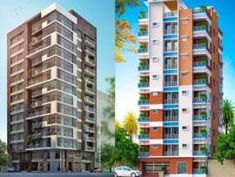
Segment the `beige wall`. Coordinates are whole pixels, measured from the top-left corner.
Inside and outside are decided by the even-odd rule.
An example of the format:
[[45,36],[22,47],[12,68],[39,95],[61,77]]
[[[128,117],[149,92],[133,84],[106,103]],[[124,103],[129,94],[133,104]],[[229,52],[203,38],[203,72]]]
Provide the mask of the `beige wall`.
[[209,160],[208,163],[208,168],[209,172],[208,173],[208,177],[235,177],[235,161],[224,161],[224,164],[222,165],[218,162],[215,160]]

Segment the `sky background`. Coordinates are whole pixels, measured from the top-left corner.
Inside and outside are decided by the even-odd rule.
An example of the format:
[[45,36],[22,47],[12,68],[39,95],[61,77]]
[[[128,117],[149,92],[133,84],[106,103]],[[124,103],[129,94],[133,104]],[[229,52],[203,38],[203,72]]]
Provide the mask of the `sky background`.
[[105,78],[114,76],[115,73],[114,56],[114,0],[99,0],[99,5],[97,4],[97,0],[0,0],[0,67],[0,139],[6,141],[7,133],[7,66],[7,33],[33,16],[49,5],[55,2],[61,6],[68,10],[72,9],[85,18],[97,28],[97,42],[98,76],[98,89],[102,91],[106,91],[109,86],[106,84]]
[[[235,103],[235,43],[234,45],[235,37],[235,22],[233,18],[234,16],[234,9],[235,1],[233,0],[229,1],[225,0],[183,0],[188,8],[192,8],[203,5],[210,6],[214,6],[219,15],[219,24],[220,28],[223,32],[223,47],[224,45],[223,58],[224,65],[223,70],[223,75],[224,79],[223,86],[224,97],[230,99]],[[138,107],[137,102],[139,97],[138,94],[138,89],[137,85],[138,81],[138,54],[125,53],[126,58],[126,62],[121,64],[116,64],[116,119],[122,122],[125,115],[129,112],[133,112],[138,114]],[[132,32],[137,35],[138,31],[138,18],[139,12],[143,10],[147,10],[147,6],[142,3],[141,7],[128,8],[127,13],[122,17],[129,21],[132,26]]]

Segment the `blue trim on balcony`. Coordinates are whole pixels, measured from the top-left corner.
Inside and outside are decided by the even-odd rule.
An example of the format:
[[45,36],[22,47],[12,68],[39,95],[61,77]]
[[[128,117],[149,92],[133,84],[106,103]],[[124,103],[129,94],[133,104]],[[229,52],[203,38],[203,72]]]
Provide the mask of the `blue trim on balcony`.
[[208,173],[204,170],[193,170],[193,174],[206,174]]
[[140,37],[148,36],[148,32],[139,32],[138,35]]
[[176,69],[164,69],[164,74],[167,75],[174,74],[178,74],[178,70]]
[[177,22],[177,19],[179,18],[175,17],[164,17],[164,22]]
[[138,83],[138,87],[141,88],[149,88],[149,84],[147,83]]
[[164,51],[164,57],[177,57],[178,56],[177,51]]
[[193,118],[193,121],[196,122],[202,122],[207,121],[207,118],[205,117],[201,117],[197,118]]
[[207,154],[202,152],[196,152],[198,153],[193,153],[193,157],[194,156],[207,157]]
[[163,139],[163,144],[178,144],[179,142],[179,140],[177,139]]
[[145,123],[149,122],[148,117],[141,117],[143,118],[138,118],[138,122],[141,123]]
[[139,66],[138,69],[138,71],[149,71],[149,66]]
[[205,135],[196,135],[198,136],[193,135],[193,139],[206,139],[208,137]]
[[178,37],[178,35],[176,34],[164,34],[164,40],[166,40],[177,39]]
[[178,109],[179,105],[178,107],[178,103],[174,103],[176,104],[164,104],[163,107],[165,109]]
[[149,101],[147,100],[140,100],[139,102],[138,100],[138,105],[148,105],[149,103]]
[[149,136],[147,135],[139,135],[138,138],[140,140],[149,140]]
[[177,127],[179,124],[179,122],[177,121],[164,121],[163,124],[164,127]]
[[164,86],[164,92],[178,91],[179,89],[179,87],[177,86]]

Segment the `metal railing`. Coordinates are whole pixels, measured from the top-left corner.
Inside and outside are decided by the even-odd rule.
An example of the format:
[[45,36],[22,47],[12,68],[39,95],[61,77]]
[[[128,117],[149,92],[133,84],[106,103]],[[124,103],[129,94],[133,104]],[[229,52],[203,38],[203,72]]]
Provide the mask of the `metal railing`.
[[177,86],[177,81],[165,81],[164,84],[164,86]]

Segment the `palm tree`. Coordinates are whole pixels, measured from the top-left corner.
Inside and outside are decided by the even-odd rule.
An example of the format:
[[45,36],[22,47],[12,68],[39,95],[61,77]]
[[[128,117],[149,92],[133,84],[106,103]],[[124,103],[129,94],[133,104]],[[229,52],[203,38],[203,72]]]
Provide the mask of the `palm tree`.
[[123,127],[127,132],[129,135],[131,140],[133,140],[133,136],[137,135],[138,127],[136,117],[134,113],[129,112],[124,118]]
[[119,121],[117,120],[115,120],[115,122],[114,127],[115,125],[115,130],[117,130],[121,128],[121,125]]
[[229,126],[231,126],[233,124],[234,120],[234,107],[232,101],[227,99],[224,99],[223,104],[223,125],[225,128],[225,132],[227,135],[228,131]]

